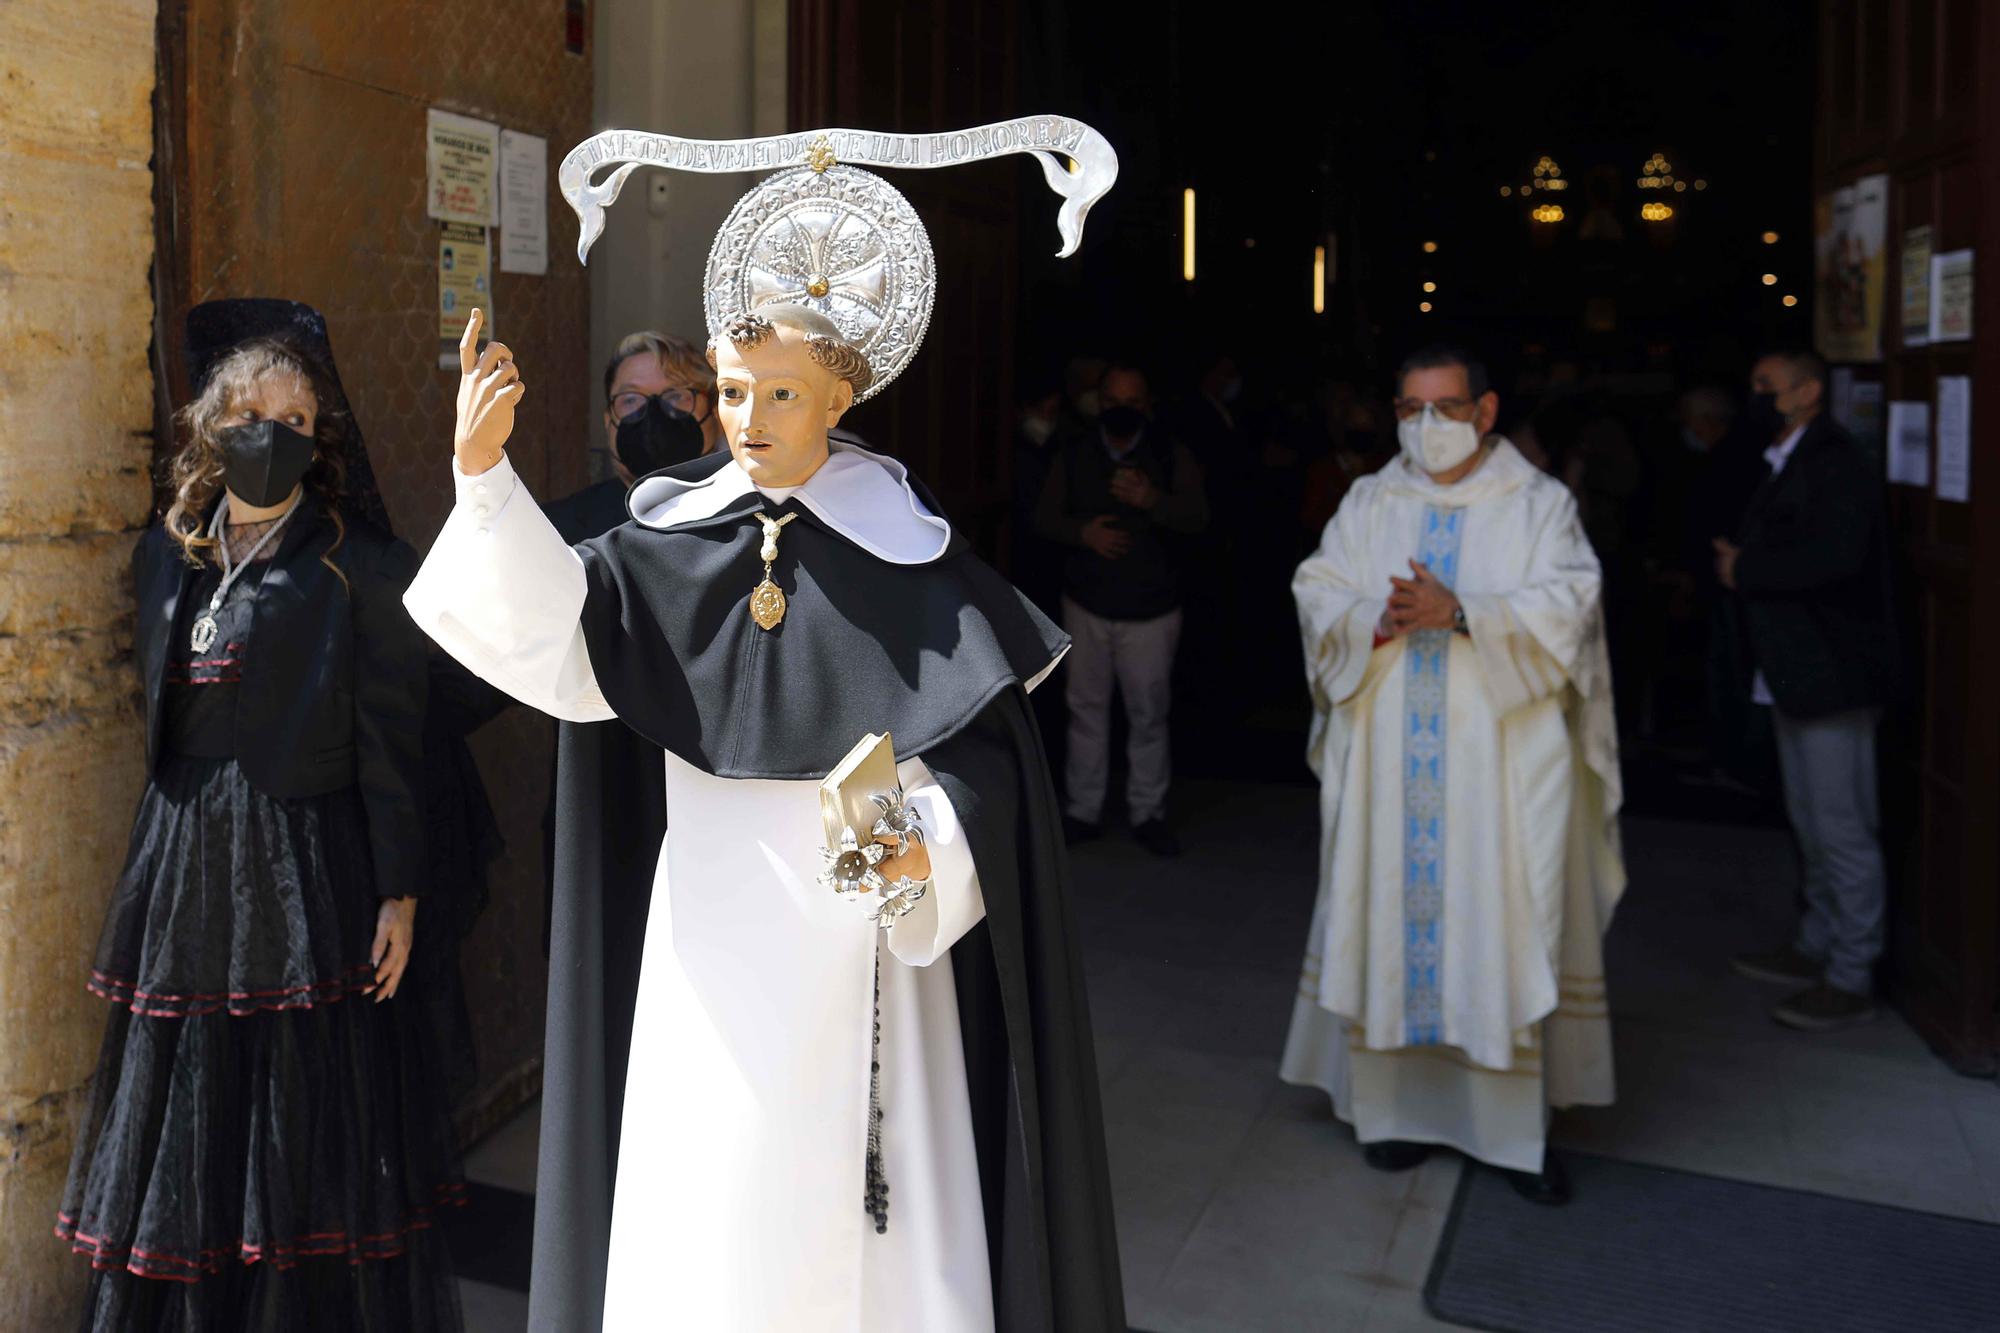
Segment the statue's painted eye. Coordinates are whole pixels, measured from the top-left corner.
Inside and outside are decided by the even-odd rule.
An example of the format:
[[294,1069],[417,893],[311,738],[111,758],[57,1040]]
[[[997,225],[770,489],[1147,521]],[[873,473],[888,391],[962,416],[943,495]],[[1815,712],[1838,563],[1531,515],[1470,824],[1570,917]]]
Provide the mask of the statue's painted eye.
[[773,398],[777,401],[790,401],[797,397],[796,391],[788,388],[778,388],[773,391]]

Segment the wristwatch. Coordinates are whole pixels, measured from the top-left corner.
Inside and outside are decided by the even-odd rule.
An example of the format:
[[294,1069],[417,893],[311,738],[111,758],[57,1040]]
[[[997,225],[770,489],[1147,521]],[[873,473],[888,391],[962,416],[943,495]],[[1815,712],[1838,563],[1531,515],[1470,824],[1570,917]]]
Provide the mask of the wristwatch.
[[1465,611],[1461,604],[1454,609],[1452,629],[1456,633],[1469,636],[1469,627]]

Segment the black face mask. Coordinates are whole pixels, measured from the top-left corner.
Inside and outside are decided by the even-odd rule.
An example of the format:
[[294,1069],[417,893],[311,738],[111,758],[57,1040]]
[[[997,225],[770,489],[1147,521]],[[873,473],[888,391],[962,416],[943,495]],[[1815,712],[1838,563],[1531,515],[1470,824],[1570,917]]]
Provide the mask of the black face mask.
[[312,462],[317,441],[272,419],[222,429],[216,434],[224,459],[223,481],[230,492],[249,505],[260,508],[273,506],[285,500],[301,481]]
[[1754,392],[1750,396],[1745,415],[1748,424],[1758,430],[1774,434],[1786,425],[1785,418],[1776,405],[1777,394],[1773,392]]
[[689,414],[666,404],[657,396],[648,398],[645,407],[619,420],[614,445],[616,455],[635,479],[655,471],[694,459],[701,455],[705,441],[700,422]]
[[1374,431],[1363,429],[1349,429],[1344,433],[1343,442],[1344,449],[1353,454],[1364,457],[1373,456],[1377,450],[1377,437]]
[[1137,408],[1126,405],[1117,405],[1102,409],[1098,421],[1107,436],[1117,439],[1129,439],[1140,434],[1147,424],[1147,416]]

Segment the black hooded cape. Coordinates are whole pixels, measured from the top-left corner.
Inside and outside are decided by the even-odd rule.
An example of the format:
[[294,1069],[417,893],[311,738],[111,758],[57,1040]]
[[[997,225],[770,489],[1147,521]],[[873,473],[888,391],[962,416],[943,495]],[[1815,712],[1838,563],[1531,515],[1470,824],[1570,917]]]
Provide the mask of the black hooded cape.
[[[695,766],[721,777],[822,778],[865,732],[890,730],[901,758],[919,754],[945,789],[968,835],[987,915],[952,951],[999,1329],[1009,1333],[1124,1333],[1126,1328],[1095,1062],[1058,805],[1024,685],[1061,653],[1065,637],[953,533],[942,557],[924,564],[895,565],[863,550],[793,498],[775,506],[753,491],[709,517],[663,530],[629,522],[581,546],[589,591],[581,621],[596,681],[623,725]],[[530,1328],[568,1332],[600,1329],[611,1216],[611,1162],[606,1027],[629,1024],[634,993],[607,977],[604,884],[625,856],[629,827],[604,824],[606,755],[612,726],[567,726],[559,739],[554,902]],[[785,530],[775,578],[791,601],[784,623],[769,633],[753,626],[745,603],[762,573],[758,511],[799,515]],[[709,478],[732,461],[721,454],[668,470],[675,479]]]

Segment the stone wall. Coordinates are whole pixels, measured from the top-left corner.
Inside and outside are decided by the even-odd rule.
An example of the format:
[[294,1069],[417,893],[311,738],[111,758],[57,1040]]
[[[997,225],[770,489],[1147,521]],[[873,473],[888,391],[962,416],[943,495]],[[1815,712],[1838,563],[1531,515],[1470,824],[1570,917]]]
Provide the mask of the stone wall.
[[132,615],[126,568],[135,533],[148,516],[153,389],[147,354],[151,340],[153,0],[10,0],[0,8],[0,460],[0,1329],[67,1327],[86,1269],[51,1232],[74,1126],[105,1022],[105,1006],[83,987],[107,895],[119,868],[142,775],[143,737],[129,650]]

